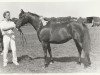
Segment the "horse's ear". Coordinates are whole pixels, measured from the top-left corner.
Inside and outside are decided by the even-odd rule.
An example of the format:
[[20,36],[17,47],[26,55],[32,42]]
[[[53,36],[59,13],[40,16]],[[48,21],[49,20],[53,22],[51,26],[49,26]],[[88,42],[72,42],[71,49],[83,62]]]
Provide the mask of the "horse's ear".
[[25,10],[21,9],[21,13],[24,13],[24,11]]

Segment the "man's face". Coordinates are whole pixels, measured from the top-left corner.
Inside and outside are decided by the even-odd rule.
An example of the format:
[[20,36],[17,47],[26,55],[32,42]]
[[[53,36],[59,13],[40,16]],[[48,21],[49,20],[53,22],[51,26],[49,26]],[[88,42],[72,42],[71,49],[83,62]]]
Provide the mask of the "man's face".
[[10,13],[6,13],[5,17],[8,21],[10,18]]

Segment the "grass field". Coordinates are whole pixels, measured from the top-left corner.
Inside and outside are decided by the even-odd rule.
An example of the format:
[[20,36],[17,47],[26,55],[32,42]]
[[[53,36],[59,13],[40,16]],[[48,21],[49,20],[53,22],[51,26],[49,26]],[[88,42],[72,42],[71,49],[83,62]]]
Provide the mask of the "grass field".
[[[21,39],[18,31],[15,30],[16,37],[17,53],[19,64],[19,66],[14,65],[12,62],[12,55],[10,52],[8,55],[9,62],[7,66],[8,67],[4,67],[2,66],[3,64],[2,57],[0,54],[0,60],[1,58],[0,65],[0,73],[57,73],[55,72],[62,73],[68,73],[85,72],[83,73],[90,72],[99,72],[100,68],[100,27],[95,27],[91,28],[91,27],[89,28],[91,39],[91,45],[92,49],[90,54],[91,62],[92,62],[91,67],[87,68],[84,68],[83,64],[79,65],[78,63],[77,65],[78,57],[77,59],[78,55],[78,52],[74,42],[72,41],[74,40],[71,40],[63,44],[58,44],[60,45],[55,44],[51,44],[52,52],[54,60],[54,63],[49,65],[48,67],[44,69],[43,67],[44,65],[43,52],[41,44],[38,39],[37,36],[36,32],[32,26],[26,26],[22,28],[23,31],[27,40],[27,45],[26,43],[24,47],[22,47],[21,43]],[[1,51],[1,47],[0,49]]]

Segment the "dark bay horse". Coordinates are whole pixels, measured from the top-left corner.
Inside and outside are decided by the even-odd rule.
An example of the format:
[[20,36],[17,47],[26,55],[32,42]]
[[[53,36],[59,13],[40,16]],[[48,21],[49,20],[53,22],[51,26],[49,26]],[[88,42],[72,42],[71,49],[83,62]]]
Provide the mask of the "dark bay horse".
[[72,22],[58,23],[50,21],[49,21],[44,27],[39,15],[29,12],[24,12],[22,9],[20,15],[19,13],[19,18],[21,22],[20,23],[20,27],[28,23],[29,23],[34,27],[37,32],[37,34],[38,38],[42,45],[44,53],[44,57],[45,61],[44,63],[46,68],[48,66],[47,59],[47,52],[49,53],[51,62],[54,62],[52,56],[51,50],[50,43],[55,44],[61,44],[67,42],[72,39],[73,39],[75,43],[79,53],[79,63],[81,63],[81,54],[82,50],[83,50],[85,54],[85,58],[86,64],[83,65],[86,67],[87,67],[91,65],[90,56],[89,58],[89,53],[91,49],[90,44],[90,38],[89,31],[87,27],[84,23]]

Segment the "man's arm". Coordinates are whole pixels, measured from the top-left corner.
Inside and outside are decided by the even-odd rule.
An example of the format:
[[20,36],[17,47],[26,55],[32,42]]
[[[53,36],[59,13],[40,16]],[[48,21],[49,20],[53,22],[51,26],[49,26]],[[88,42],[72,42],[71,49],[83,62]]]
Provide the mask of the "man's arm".
[[6,31],[7,31],[11,29],[12,31],[14,28],[15,27],[11,27],[9,28],[4,28],[1,30]]
[[8,27],[3,27],[2,29],[3,31],[7,31],[11,29],[12,30],[17,26],[12,22],[10,26]]

